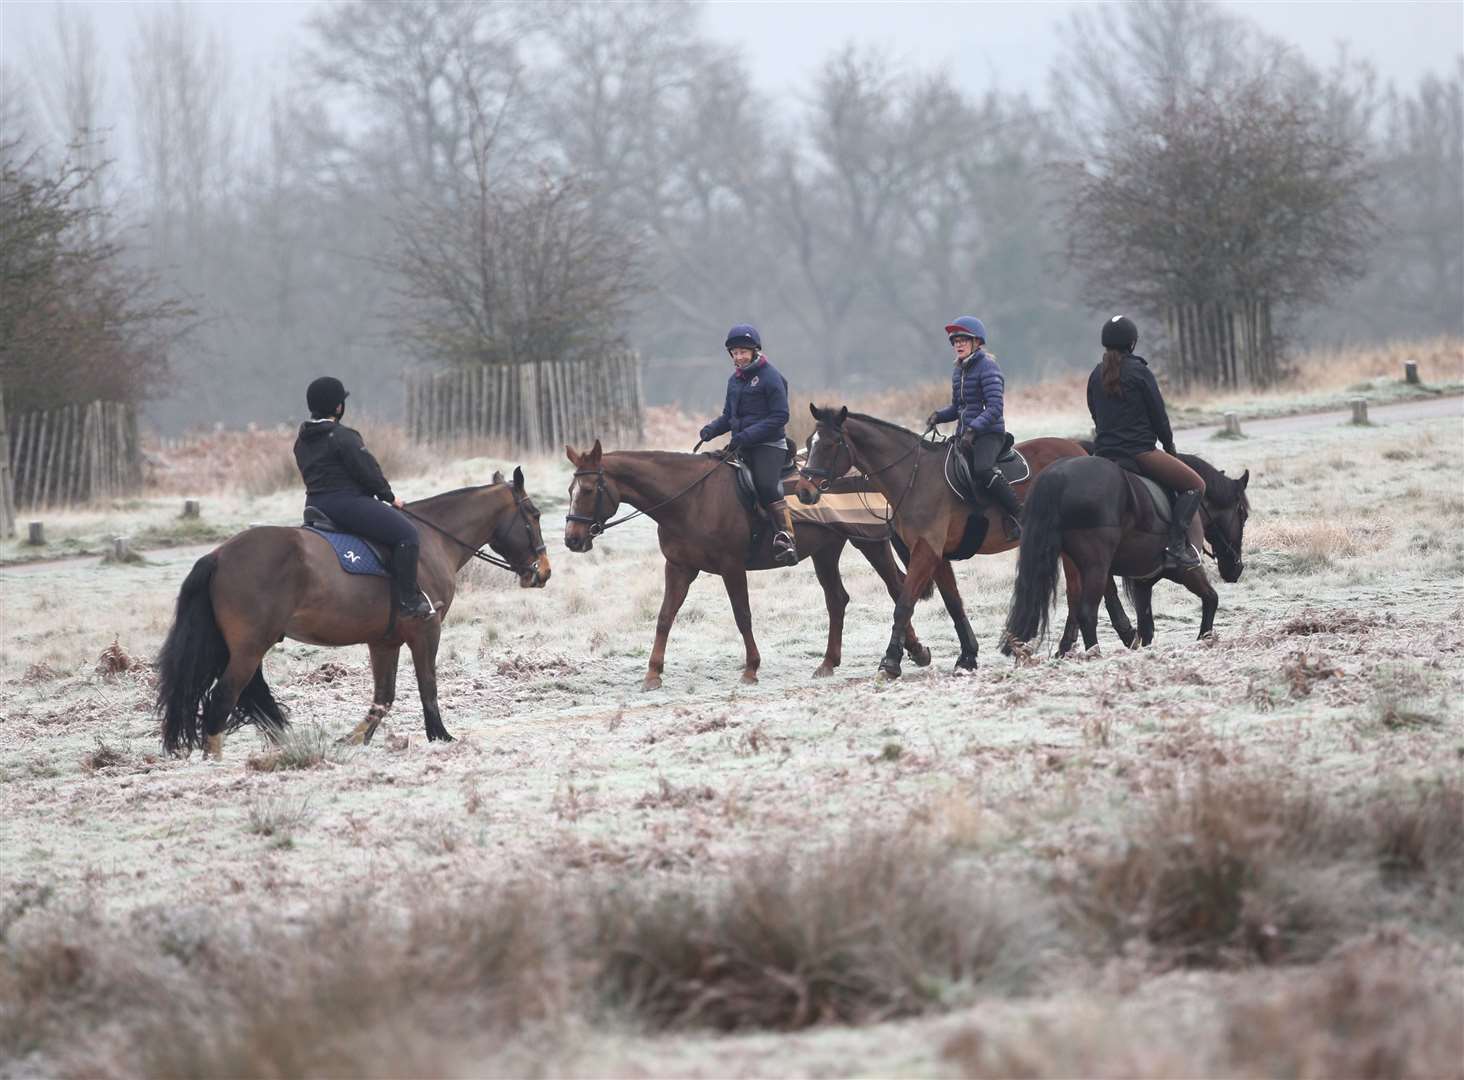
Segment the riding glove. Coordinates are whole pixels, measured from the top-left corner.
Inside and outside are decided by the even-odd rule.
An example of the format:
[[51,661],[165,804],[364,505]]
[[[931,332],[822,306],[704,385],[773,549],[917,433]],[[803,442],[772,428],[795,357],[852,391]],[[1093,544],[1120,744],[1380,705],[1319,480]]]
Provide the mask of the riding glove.
[[940,416],[939,411],[931,413],[926,420],[926,430],[934,429],[940,421]]
[[727,451],[737,451],[742,445],[742,441],[740,435],[734,435],[729,441],[727,445]]
[[700,430],[699,435],[701,441],[704,442],[710,441],[715,435],[712,425],[706,425]]

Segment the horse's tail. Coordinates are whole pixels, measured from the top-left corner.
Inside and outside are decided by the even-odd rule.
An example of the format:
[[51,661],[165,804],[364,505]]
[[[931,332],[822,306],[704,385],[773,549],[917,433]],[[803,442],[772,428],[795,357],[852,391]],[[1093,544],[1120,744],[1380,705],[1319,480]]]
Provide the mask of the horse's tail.
[[161,650],[157,663],[159,682],[155,708],[162,721],[163,747],[170,753],[191,749],[201,744],[199,715],[213,685],[225,670],[230,655],[227,644],[216,622],[209,586],[217,567],[217,555],[211,552],[197,561],[183,583],[178,596],[174,621]]
[[1059,470],[1040,473],[1025,502],[1022,517],[1022,538],[1019,550],[1017,573],[1001,651],[1009,655],[1011,643],[1043,639],[1048,631],[1050,611],[1056,598],[1062,538],[1060,511],[1067,484],[1066,476]]
[[[902,586],[904,573],[908,571],[910,559],[910,550],[900,537],[898,533],[890,529],[890,542],[898,557],[902,573]],[[917,599],[922,601],[927,600],[932,596],[935,586],[935,579],[933,575]]]
[[239,722],[252,721],[264,728],[272,735],[278,735],[288,723],[287,714],[275,699],[265,679],[261,664],[241,693],[236,706]]

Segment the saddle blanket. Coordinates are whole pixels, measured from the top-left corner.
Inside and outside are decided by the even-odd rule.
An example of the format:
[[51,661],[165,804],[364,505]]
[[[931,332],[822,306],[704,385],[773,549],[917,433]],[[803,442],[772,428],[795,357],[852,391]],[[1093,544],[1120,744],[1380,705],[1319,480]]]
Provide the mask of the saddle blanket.
[[795,499],[787,500],[795,523],[804,522],[832,528],[851,539],[876,541],[885,539],[889,534],[890,505],[883,495],[875,491],[842,493],[831,491],[822,495],[816,504],[808,506]]
[[323,537],[329,542],[336,553],[342,569],[349,573],[382,576],[390,576],[389,572],[373,548],[358,536],[310,527],[315,532]]

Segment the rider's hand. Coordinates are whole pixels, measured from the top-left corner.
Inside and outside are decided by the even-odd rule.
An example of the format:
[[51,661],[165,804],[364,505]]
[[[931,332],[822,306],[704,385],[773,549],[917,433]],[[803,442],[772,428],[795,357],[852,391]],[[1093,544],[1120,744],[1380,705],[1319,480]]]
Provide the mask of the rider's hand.
[[400,510],[404,509],[404,503],[401,497],[397,496],[393,501],[391,505],[397,509]]
[[931,413],[926,420],[926,429],[929,430],[933,429],[940,423],[939,412],[937,411]]
[[705,442],[709,441],[716,436],[711,425],[705,425],[699,432],[700,441]]
[[972,430],[968,429],[961,433],[959,437],[959,444],[963,450],[969,450],[974,442],[975,434]]
[[740,435],[734,435],[729,441],[726,448],[728,452],[733,452],[741,448],[743,444]]

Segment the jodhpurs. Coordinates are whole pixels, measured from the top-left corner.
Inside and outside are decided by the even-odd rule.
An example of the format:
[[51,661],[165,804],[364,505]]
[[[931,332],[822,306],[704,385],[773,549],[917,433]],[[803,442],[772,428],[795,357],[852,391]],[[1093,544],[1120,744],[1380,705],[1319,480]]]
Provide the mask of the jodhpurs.
[[766,507],[785,498],[781,485],[781,476],[786,454],[785,447],[768,445],[753,445],[741,448],[740,453],[751,469],[759,503]]

